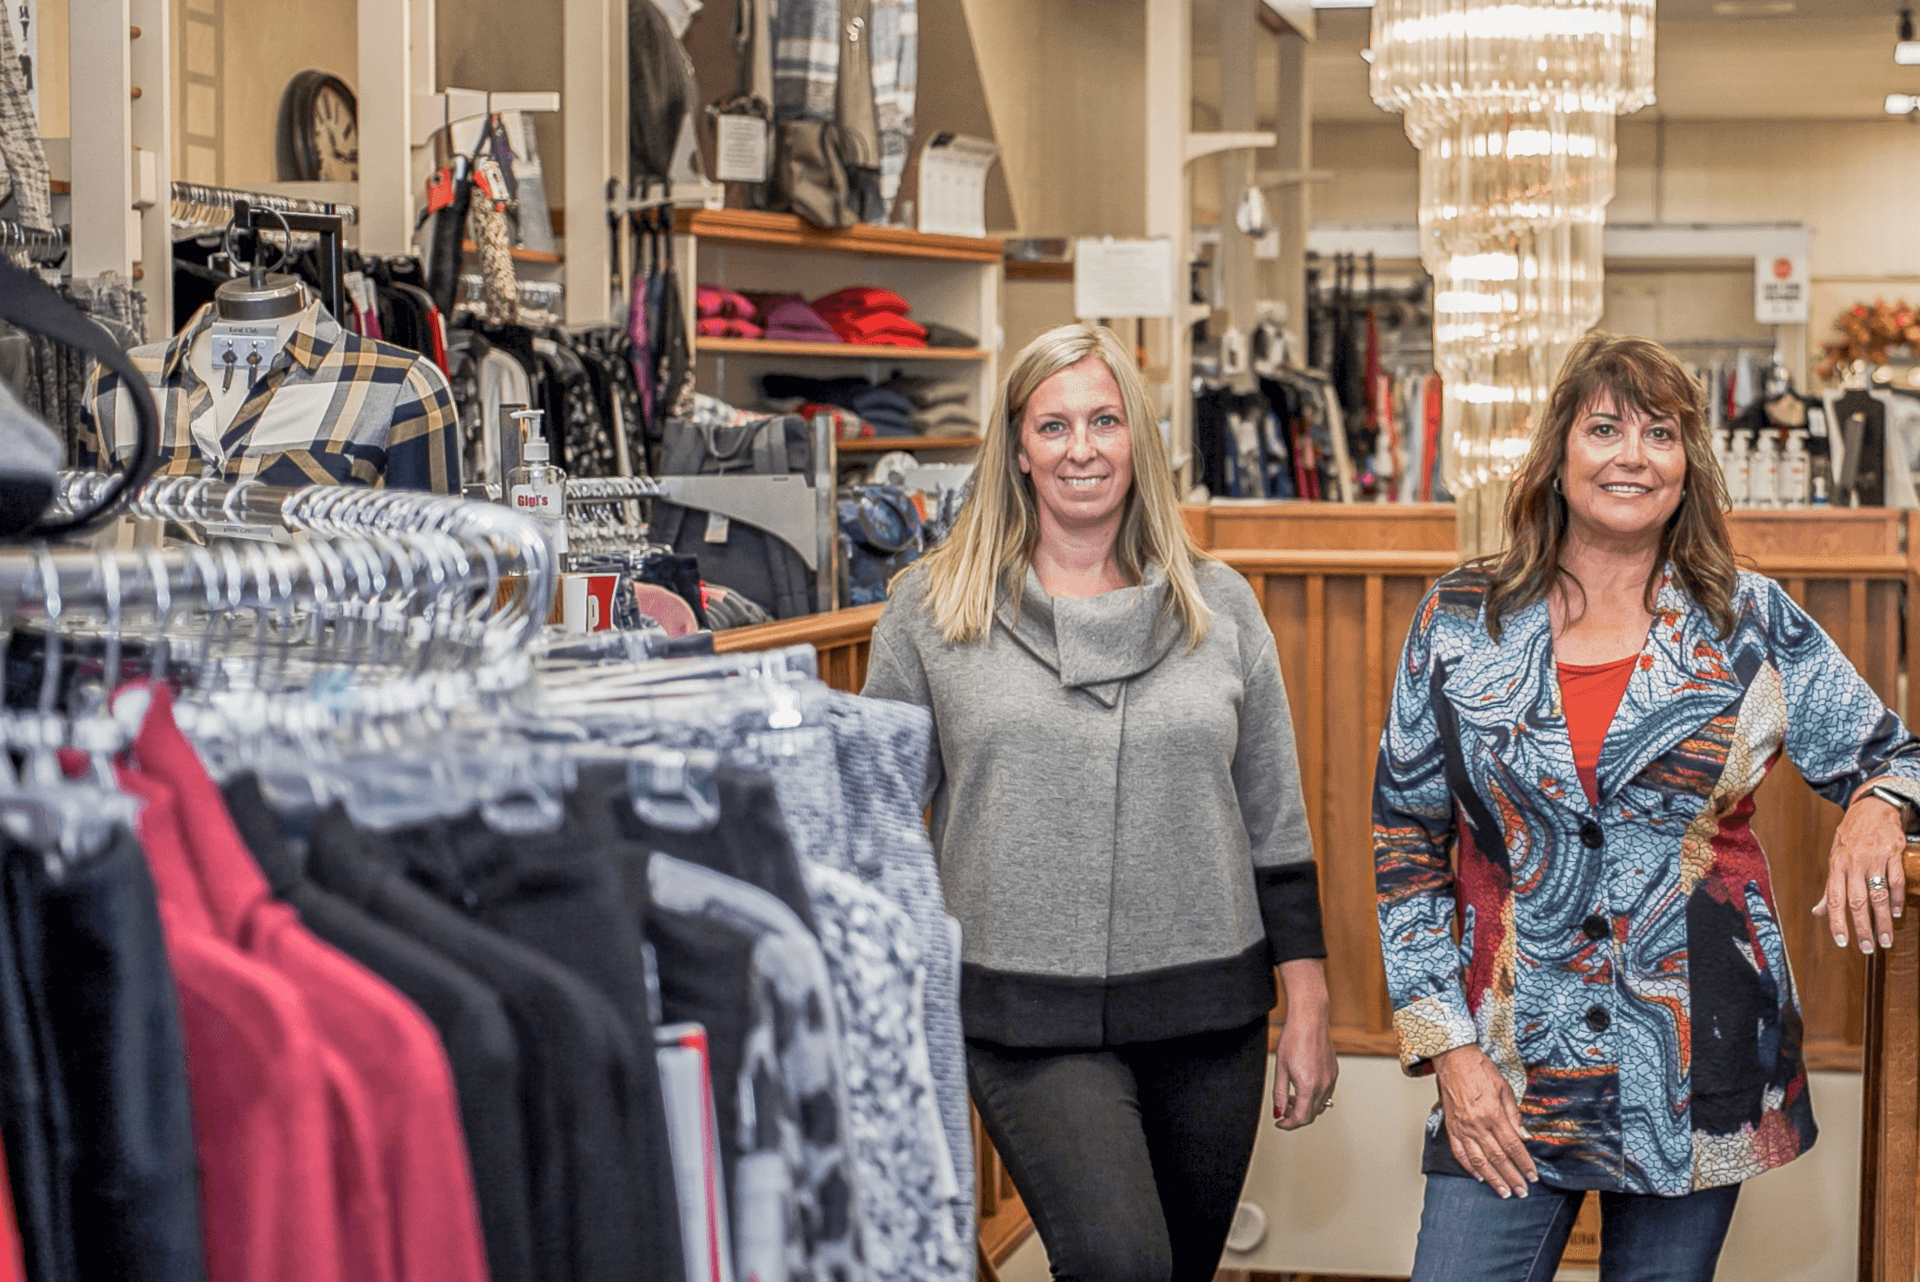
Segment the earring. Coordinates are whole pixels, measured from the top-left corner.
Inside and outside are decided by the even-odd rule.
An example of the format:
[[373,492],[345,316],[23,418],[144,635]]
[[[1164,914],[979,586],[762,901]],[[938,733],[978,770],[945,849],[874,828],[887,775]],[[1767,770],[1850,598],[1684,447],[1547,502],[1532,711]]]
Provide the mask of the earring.
[[1559,475],[1557,474],[1553,477],[1552,486],[1554,492],[1564,498],[1564,493]]

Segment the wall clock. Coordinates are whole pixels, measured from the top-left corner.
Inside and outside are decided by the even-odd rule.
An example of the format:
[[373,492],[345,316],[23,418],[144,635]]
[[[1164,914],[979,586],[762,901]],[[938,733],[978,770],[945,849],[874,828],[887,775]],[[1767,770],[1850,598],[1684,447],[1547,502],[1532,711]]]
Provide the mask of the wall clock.
[[305,70],[291,79],[283,95],[280,113],[277,162],[281,181],[357,182],[358,178],[357,105],[353,91],[337,76],[317,70]]

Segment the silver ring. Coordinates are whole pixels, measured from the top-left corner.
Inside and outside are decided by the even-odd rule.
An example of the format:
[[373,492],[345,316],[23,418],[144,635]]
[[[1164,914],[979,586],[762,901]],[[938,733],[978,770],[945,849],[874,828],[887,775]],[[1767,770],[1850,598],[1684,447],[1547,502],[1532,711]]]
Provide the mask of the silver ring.
[[1886,890],[1888,886],[1886,878],[1882,876],[1876,875],[1867,878],[1865,884],[1871,890]]

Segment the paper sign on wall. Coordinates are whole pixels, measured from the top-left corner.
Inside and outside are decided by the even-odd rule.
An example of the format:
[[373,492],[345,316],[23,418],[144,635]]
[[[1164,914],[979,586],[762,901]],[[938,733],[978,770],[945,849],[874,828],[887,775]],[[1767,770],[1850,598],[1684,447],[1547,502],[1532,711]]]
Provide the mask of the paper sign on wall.
[[1142,239],[1084,238],[1076,240],[1074,269],[1075,315],[1083,319],[1170,317],[1174,314],[1174,257],[1170,238]]
[[918,183],[918,222],[921,233],[985,237],[985,202],[986,178],[999,152],[996,144],[986,140],[945,132],[935,133],[921,152]]
[[1756,321],[1765,324],[1806,324],[1809,318],[1809,290],[1807,258],[1803,255],[1760,255],[1755,260],[1756,285],[1755,306]]

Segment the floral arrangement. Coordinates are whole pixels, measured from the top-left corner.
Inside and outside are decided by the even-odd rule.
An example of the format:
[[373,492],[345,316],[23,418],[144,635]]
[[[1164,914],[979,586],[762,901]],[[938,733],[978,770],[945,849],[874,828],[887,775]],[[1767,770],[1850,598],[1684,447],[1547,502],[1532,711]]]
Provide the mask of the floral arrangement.
[[1876,367],[1885,364],[1892,348],[1907,345],[1920,351],[1920,312],[1905,301],[1890,303],[1876,299],[1873,304],[1856,304],[1842,312],[1833,323],[1840,339],[1823,344],[1823,356],[1816,370],[1823,380],[1830,380],[1845,373],[1857,361]]

